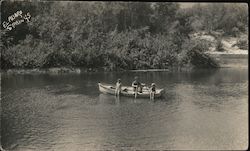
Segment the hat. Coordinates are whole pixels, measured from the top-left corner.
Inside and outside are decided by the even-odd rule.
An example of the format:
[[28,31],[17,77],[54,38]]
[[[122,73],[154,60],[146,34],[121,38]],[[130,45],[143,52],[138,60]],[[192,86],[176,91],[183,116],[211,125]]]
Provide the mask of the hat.
[[155,86],[155,83],[152,83],[151,86]]

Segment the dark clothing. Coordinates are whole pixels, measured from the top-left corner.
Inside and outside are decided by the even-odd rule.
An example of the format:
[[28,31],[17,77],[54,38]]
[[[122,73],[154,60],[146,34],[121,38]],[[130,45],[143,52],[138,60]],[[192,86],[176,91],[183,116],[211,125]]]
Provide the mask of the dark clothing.
[[156,88],[154,87],[152,87],[151,90],[152,92],[156,92]]
[[135,86],[140,86],[140,82],[136,81],[133,81],[132,86],[137,85]]
[[141,94],[142,92],[142,88],[140,82],[139,83],[136,79],[134,82],[133,80],[132,86],[134,89],[135,92],[136,90],[137,89]]

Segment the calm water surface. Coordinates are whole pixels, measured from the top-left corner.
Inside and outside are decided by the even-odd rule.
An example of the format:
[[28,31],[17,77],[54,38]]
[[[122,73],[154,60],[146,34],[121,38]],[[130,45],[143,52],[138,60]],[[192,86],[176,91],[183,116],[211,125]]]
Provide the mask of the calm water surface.
[[[2,75],[1,88],[1,105],[2,109],[1,116],[1,141],[3,148],[10,150],[45,150],[75,150],[122,149],[126,150],[145,149],[183,149],[187,150],[202,149],[246,149],[248,146],[248,68],[225,68],[217,70],[198,70],[186,72],[148,72],[92,73],[86,73],[78,75]],[[122,97],[118,100],[112,95],[99,94],[97,84],[99,81],[109,83],[114,83],[117,78],[121,78],[124,85],[130,85],[135,75],[139,76],[140,80],[147,83],[155,82],[157,86],[166,90],[165,98],[159,100],[151,101],[148,99],[135,99]]]

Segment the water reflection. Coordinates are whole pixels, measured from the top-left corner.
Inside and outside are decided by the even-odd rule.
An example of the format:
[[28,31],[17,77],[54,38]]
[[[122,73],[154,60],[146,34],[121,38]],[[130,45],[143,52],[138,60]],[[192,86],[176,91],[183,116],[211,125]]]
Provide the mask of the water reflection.
[[[177,72],[146,72],[86,73],[78,75],[18,75],[8,76],[4,75],[2,78],[2,97],[1,104],[2,108],[1,121],[1,140],[4,148],[11,150],[87,150],[109,149],[114,150],[122,149],[127,150],[131,149],[134,150],[139,149],[143,150],[156,149],[162,150],[183,149],[206,149],[210,150],[215,149],[241,149],[247,146],[248,136],[248,101],[248,73],[247,69],[222,69],[218,70],[201,70]],[[130,85],[135,75],[139,76],[141,81],[145,81],[149,84],[154,81],[159,88],[164,88],[166,93],[164,98],[152,101],[148,98],[144,99],[136,99],[122,96],[118,98],[114,96],[99,93],[97,83],[99,82],[114,83],[117,78],[121,78],[124,85]]]

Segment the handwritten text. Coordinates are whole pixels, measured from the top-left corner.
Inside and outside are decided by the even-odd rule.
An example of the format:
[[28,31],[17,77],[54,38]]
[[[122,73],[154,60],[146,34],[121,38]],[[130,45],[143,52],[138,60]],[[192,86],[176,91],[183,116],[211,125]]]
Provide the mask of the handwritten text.
[[12,15],[8,17],[8,21],[3,21],[2,26],[3,24],[3,27],[9,30],[15,29],[14,28],[18,25],[19,25],[24,22],[28,22],[26,23],[30,22],[31,16],[29,12],[26,14],[22,14],[24,13],[20,10],[18,11]]

